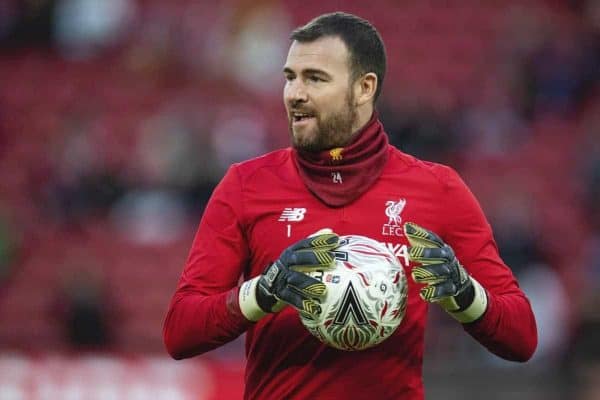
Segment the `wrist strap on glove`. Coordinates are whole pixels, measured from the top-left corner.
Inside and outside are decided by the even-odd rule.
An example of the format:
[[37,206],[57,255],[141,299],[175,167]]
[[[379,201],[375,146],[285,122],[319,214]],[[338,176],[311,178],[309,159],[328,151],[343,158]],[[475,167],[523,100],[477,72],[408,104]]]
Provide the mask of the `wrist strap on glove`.
[[242,283],[239,290],[238,299],[241,312],[249,321],[255,322],[264,317],[267,313],[262,310],[258,304],[256,297],[258,281],[261,277],[259,276]]
[[461,310],[452,309],[445,304],[445,301],[439,303],[448,313],[448,314],[461,323],[471,323],[476,321],[482,317],[487,308],[488,300],[486,291],[473,277],[469,277],[472,283],[473,295],[473,301],[465,309]]

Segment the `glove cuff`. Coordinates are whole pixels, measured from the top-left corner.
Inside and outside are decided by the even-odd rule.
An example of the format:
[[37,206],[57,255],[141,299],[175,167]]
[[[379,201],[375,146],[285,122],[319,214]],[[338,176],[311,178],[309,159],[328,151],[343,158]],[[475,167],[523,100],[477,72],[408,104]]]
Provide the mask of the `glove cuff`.
[[266,312],[262,310],[258,304],[256,297],[257,287],[258,282],[261,277],[260,275],[250,280],[243,282],[239,291],[238,298],[240,310],[244,317],[250,321],[255,322],[259,320],[267,314]]
[[471,323],[481,318],[487,309],[488,302],[486,290],[472,277],[470,277],[473,286],[474,296],[472,303],[464,310],[455,312],[447,310],[452,317],[461,323]]

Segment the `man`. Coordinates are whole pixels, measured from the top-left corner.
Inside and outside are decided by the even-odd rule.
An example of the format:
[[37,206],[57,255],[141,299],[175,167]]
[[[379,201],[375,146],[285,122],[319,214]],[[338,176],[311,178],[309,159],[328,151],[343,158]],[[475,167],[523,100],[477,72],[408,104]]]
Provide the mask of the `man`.
[[[284,96],[293,146],[231,167],[215,190],[203,216],[186,265],[165,321],[164,336],[168,352],[177,360],[212,350],[246,332],[247,365],[245,399],[423,399],[422,360],[427,305],[430,301],[444,308],[469,334],[494,353],[509,360],[527,361],[535,349],[538,335],[530,305],[507,266],[500,259],[489,226],[475,198],[452,168],[421,161],[390,146],[374,107],[384,78],[386,62],[385,50],[378,32],[366,21],[349,14],[335,13],[320,16],[292,33],[292,42],[284,68],[285,80]],[[322,344],[301,325],[297,309],[317,314],[324,284],[298,271],[331,266],[338,235],[357,234],[371,237],[392,247],[411,276],[406,316],[396,332],[381,344],[365,351],[343,352]]]

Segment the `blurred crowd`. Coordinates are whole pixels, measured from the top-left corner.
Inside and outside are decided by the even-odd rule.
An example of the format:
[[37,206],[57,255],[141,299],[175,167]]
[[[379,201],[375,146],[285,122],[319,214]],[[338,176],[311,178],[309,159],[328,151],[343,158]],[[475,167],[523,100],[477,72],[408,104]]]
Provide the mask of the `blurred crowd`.
[[[141,0],[2,0],[0,8],[0,321],[0,346],[7,348],[87,347],[161,352],[161,321],[206,201],[228,165],[289,144],[282,100],[283,66],[292,29],[320,13],[341,8],[339,2],[254,0],[212,2]],[[600,370],[600,348],[594,339],[600,332],[600,166],[600,0],[478,2],[457,0],[440,3],[377,0],[367,7],[356,1],[343,2],[343,9],[373,21],[387,45],[389,71],[378,108],[393,145],[427,160],[449,164],[460,172],[480,200],[494,230],[502,258],[512,268],[532,302],[540,330],[540,345],[532,364],[565,373],[584,399],[598,398],[600,389],[578,383]],[[482,352],[477,354],[465,334],[448,335],[453,323],[433,313],[428,341],[431,366],[453,356],[475,367],[495,363]],[[448,346],[456,335],[464,337],[465,346]]]

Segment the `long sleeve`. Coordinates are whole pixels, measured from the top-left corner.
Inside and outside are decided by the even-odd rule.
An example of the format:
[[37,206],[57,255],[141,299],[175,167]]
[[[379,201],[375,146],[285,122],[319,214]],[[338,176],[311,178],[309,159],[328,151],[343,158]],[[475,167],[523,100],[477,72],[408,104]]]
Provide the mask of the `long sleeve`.
[[236,168],[232,167],[215,190],[205,210],[195,237],[185,266],[175,293],[171,301],[163,329],[164,342],[169,353],[173,358],[180,359],[194,356],[216,348],[236,338],[249,328],[251,323],[244,318],[239,309],[237,297],[238,290],[237,283],[247,264],[249,250],[242,230],[241,213],[241,187]]
[[470,324],[464,324],[464,329],[474,338],[496,355],[511,361],[527,361],[533,354],[537,345],[537,331],[535,319],[529,301],[519,286],[511,271],[500,258],[491,228],[474,196],[455,171],[448,169],[446,192],[444,200],[446,225],[442,237],[454,250],[460,262],[477,281],[486,289],[488,296],[488,309],[480,320]]

